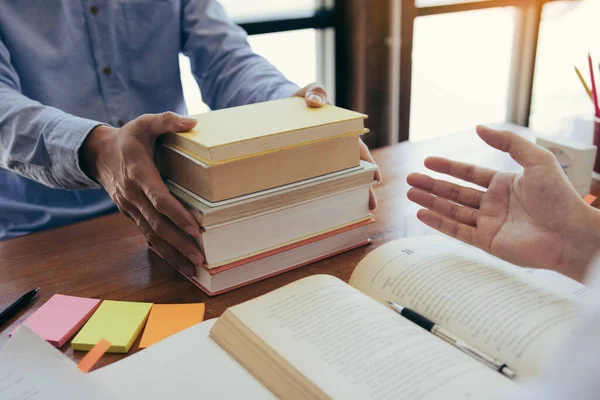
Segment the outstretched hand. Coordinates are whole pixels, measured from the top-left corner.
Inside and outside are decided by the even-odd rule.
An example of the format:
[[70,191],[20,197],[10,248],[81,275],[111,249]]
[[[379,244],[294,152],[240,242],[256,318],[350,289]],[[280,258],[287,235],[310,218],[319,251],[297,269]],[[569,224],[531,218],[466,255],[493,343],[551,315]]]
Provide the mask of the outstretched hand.
[[477,130],[478,136],[489,145],[508,154],[525,169],[522,173],[499,172],[478,166],[436,157],[425,159],[425,166],[434,171],[455,177],[488,189],[483,191],[432,178],[426,175],[415,173],[407,177],[408,184],[414,187],[407,192],[410,200],[426,208],[418,212],[418,218],[427,225],[444,233],[517,265],[552,269],[581,281],[585,276],[587,265],[600,246],[600,213],[585,203],[574,189],[553,154],[518,135],[510,132],[502,132],[479,126]]

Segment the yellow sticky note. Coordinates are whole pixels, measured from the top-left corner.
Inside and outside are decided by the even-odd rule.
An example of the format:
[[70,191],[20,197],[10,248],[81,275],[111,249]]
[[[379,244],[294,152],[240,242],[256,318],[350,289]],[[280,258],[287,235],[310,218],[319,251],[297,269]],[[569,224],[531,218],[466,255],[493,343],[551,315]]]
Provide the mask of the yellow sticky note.
[[104,339],[108,341],[112,344],[108,351],[114,353],[127,353],[135,340],[141,331],[147,319],[152,303],[131,302],[115,301],[105,300],[73,340],[71,343],[73,350],[79,350],[88,351],[93,348],[95,344]]
[[165,338],[203,321],[205,309],[204,303],[194,303],[192,304],[154,304],[150,312],[150,315],[139,346],[141,348],[145,348]]

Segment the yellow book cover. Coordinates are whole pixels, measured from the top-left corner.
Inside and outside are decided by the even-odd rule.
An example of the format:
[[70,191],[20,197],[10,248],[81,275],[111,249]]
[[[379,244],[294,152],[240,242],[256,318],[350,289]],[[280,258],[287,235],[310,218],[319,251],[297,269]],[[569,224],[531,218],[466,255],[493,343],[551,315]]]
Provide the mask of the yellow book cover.
[[303,98],[292,97],[285,99],[247,105],[209,112],[193,116],[199,122],[192,131],[184,133],[168,133],[163,136],[162,141],[186,150],[209,164],[222,162],[226,160],[242,158],[248,156],[311,143],[353,133],[360,134],[365,133],[364,122],[366,115],[327,104],[320,108],[307,107]]

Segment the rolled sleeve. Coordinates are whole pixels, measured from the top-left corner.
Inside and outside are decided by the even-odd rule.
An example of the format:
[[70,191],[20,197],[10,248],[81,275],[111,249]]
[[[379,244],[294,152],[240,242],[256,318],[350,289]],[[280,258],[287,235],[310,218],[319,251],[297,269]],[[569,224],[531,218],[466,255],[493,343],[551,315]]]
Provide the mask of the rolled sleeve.
[[0,39],[0,168],[4,168],[30,179],[35,180],[49,187],[67,189],[98,188],[99,184],[92,180],[82,171],[79,161],[79,151],[82,144],[93,128],[102,124],[99,122],[74,116],[56,108],[44,105],[24,95],[21,91],[20,78],[12,65],[9,51]]
[[86,188],[98,188],[101,186],[85,174],[81,167],[79,154],[81,146],[91,131],[96,127],[103,124],[96,121],[75,117],[68,115],[58,121],[50,133],[47,140],[49,153],[52,155],[52,170],[58,187],[69,189]]
[[0,167],[4,168],[53,188],[70,189],[99,188],[98,183],[93,181],[82,171],[79,159],[79,150],[87,136],[100,122],[74,116],[52,107],[45,106],[24,96],[17,91],[0,84]]
[[281,99],[286,98],[292,97],[296,92],[300,90],[299,86],[291,82],[286,82],[288,83],[281,84],[275,91],[271,96],[271,100]]

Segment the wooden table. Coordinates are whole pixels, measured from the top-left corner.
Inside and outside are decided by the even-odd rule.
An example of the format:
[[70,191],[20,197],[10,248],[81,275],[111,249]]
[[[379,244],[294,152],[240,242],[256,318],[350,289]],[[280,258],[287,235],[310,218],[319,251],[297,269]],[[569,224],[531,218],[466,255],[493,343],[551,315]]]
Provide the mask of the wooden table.
[[[146,240],[129,220],[119,214],[102,217],[69,226],[22,237],[0,243],[0,308],[8,304],[23,293],[37,286],[41,287],[39,294],[29,307],[13,318],[10,324],[0,327],[0,348],[8,339],[9,333],[30,314],[56,293],[103,299],[168,303],[206,302],[206,319],[219,317],[226,308],[268,292],[306,276],[321,273],[331,274],[347,281],[358,262],[367,254],[378,246],[403,236],[405,216],[415,213],[418,207],[406,199],[407,185],[404,178],[411,172],[424,170],[423,161],[426,156],[437,155],[480,164],[498,169],[515,170],[520,169],[507,155],[486,146],[472,130],[418,143],[409,142],[374,151],[373,154],[383,173],[384,181],[376,189],[379,205],[374,214],[377,222],[372,225],[371,236],[373,245],[357,249],[215,297],[209,297],[169,267],[148,249]],[[74,360],[78,360],[86,353],[73,351],[68,343],[60,349]],[[107,353],[100,364],[108,364],[124,356]],[[527,136],[533,135],[522,128],[508,126]],[[591,192],[600,194],[600,186],[596,184]],[[138,350],[136,341],[129,354]]]

